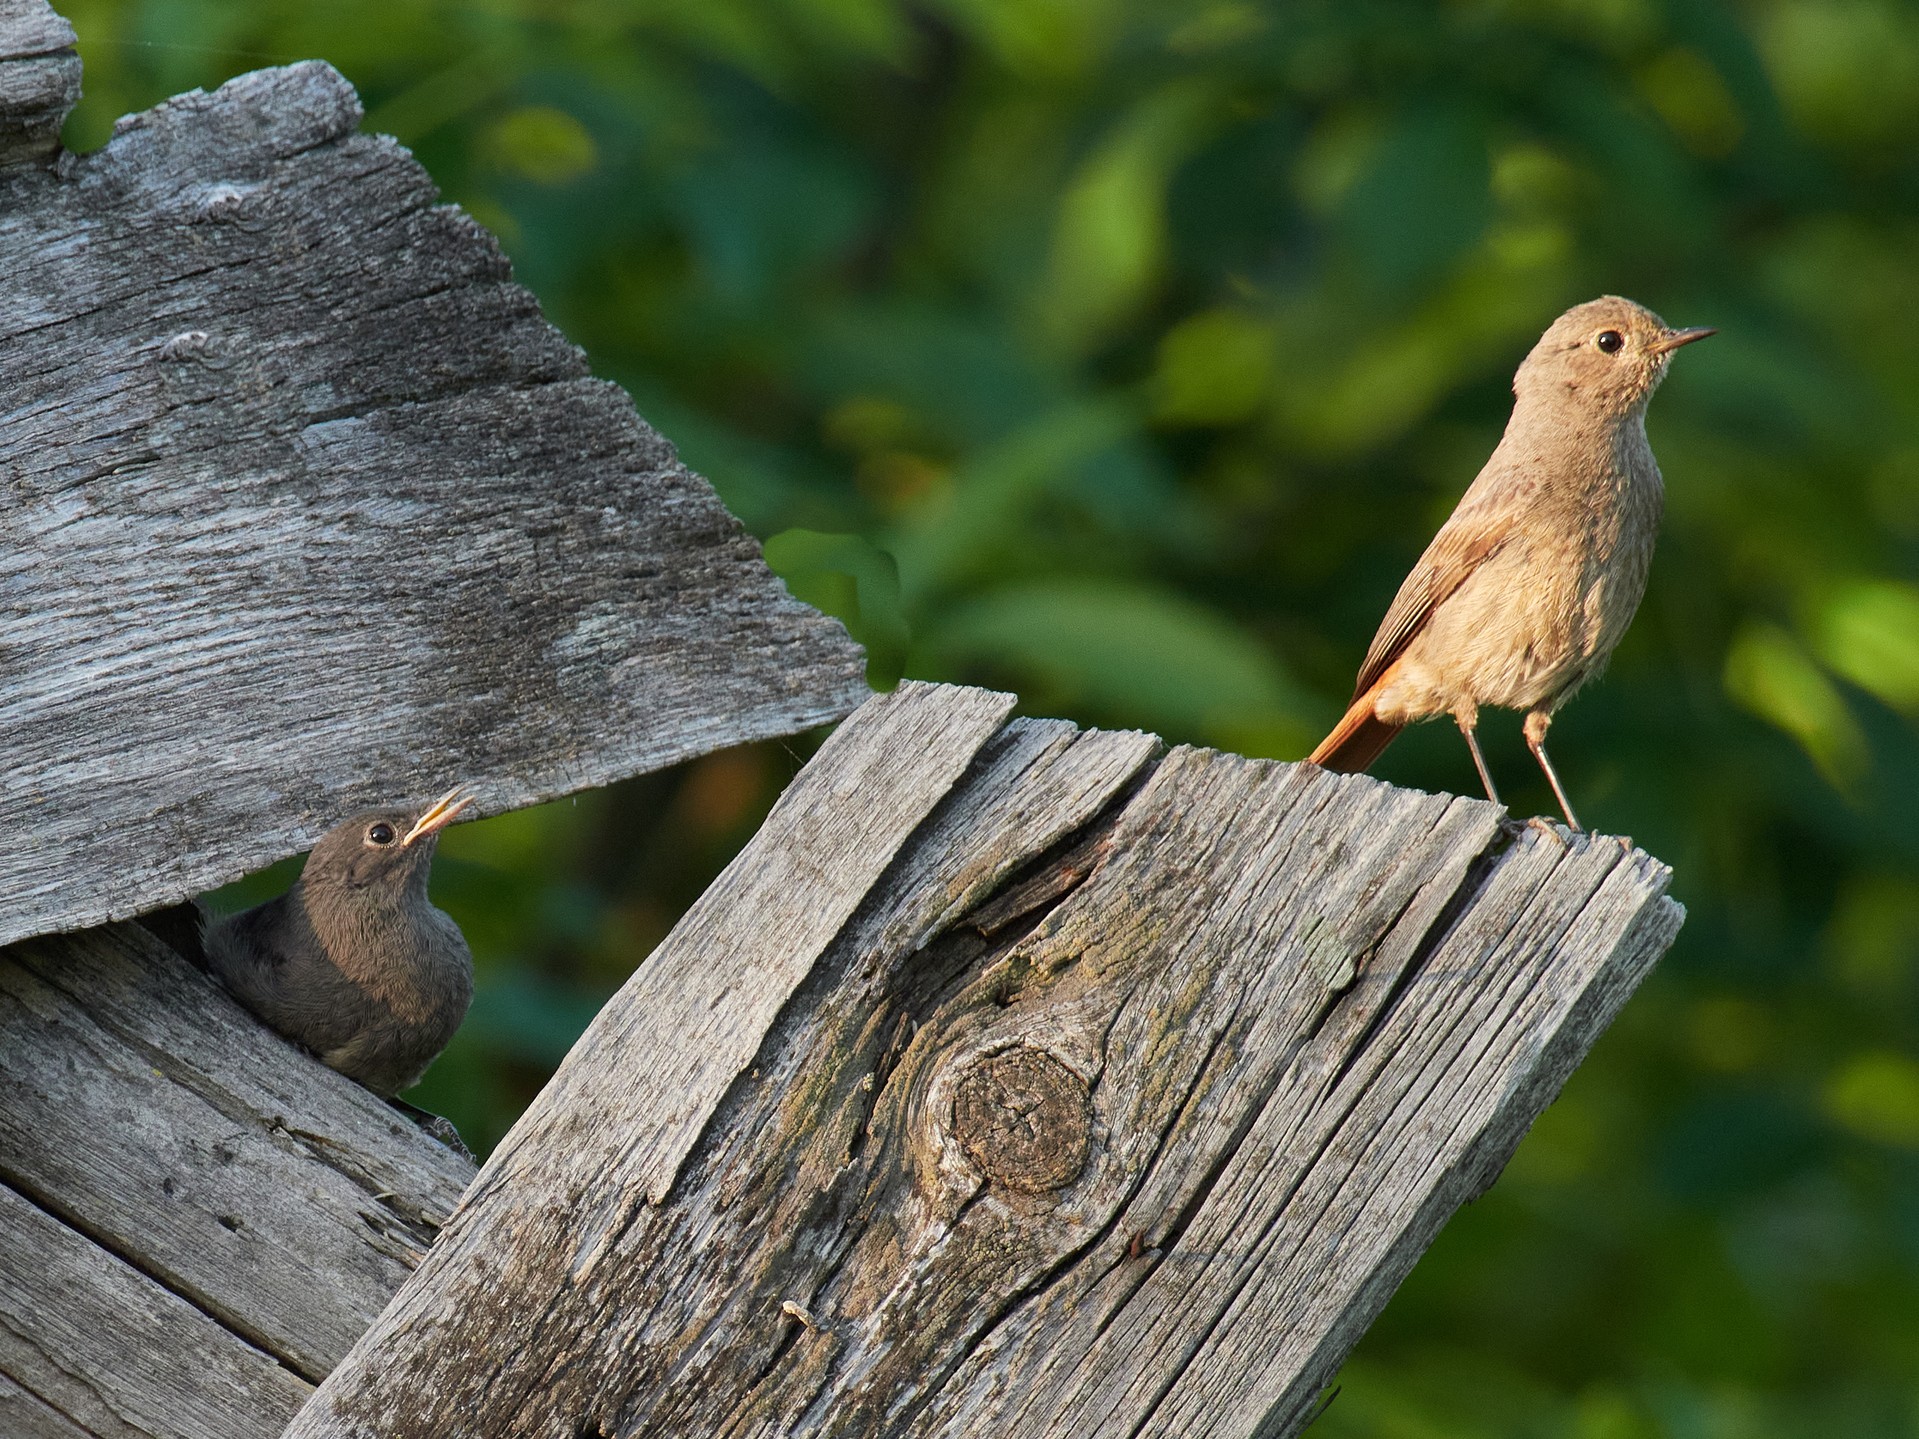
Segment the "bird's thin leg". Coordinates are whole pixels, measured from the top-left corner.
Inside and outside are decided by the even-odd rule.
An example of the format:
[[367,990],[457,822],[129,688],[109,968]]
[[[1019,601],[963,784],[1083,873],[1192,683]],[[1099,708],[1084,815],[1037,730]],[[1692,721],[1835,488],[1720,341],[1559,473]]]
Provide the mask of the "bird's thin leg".
[[1545,710],[1534,710],[1528,714],[1524,724],[1524,732],[1527,743],[1547,778],[1571,830],[1577,833],[1584,831],[1577,819],[1563,787],[1549,759],[1544,746],[1544,738],[1551,721],[1551,715]]
[[1488,768],[1476,740],[1475,730],[1477,718],[1476,708],[1463,708],[1455,712],[1455,719],[1469,749],[1488,798],[1494,805],[1502,805]]

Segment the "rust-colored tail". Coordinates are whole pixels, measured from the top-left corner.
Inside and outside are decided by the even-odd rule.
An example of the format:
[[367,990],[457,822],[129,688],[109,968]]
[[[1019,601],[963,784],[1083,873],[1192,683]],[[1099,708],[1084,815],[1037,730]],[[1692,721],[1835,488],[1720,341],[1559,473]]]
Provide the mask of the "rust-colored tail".
[[1378,685],[1355,700],[1339,723],[1308,757],[1309,762],[1335,772],[1356,773],[1365,771],[1397,734],[1403,726],[1386,723],[1375,716],[1373,707]]

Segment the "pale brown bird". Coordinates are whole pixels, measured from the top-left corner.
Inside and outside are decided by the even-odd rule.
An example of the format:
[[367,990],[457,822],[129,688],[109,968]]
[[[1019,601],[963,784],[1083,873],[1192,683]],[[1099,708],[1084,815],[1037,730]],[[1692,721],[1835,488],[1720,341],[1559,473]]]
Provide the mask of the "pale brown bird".
[[353,817],[324,835],[313,848],[300,877],[286,894],[239,914],[214,919],[206,928],[203,945],[209,968],[235,997],[276,1030],[313,1050],[323,1062],[385,1096],[412,1086],[453,1036],[469,1008],[473,987],[471,952],[455,921],[428,900],[429,871],[440,831],[466,811],[474,800],[456,787],[429,806],[372,811]]
[[1515,406],[1499,446],[1402,584],[1365,657],[1349,710],[1308,761],[1342,773],[1364,771],[1406,723],[1451,714],[1468,745],[1489,799],[1500,801],[1474,733],[1480,705],[1525,711],[1524,738],[1549,781],[1571,829],[1581,829],[1544,747],[1554,711],[1604,667],[1642,600],[1663,505],[1663,483],[1645,434],[1645,409],[1677,349],[1716,332],[1709,328],[1673,329],[1633,300],[1610,295],[1572,308],[1553,323],[1521,364],[1514,379]]

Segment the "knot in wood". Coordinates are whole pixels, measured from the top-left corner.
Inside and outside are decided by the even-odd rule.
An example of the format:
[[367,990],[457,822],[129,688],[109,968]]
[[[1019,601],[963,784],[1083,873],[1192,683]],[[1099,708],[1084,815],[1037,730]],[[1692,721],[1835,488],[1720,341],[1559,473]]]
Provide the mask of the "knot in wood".
[[1020,1046],[989,1055],[973,1064],[957,1083],[953,1105],[953,1131],[971,1159],[993,1186],[1022,1193],[1036,1194],[1064,1187],[1078,1177],[1086,1165],[1090,1139],[1090,1098],[1083,1080],[1064,1064],[1043,1050]]

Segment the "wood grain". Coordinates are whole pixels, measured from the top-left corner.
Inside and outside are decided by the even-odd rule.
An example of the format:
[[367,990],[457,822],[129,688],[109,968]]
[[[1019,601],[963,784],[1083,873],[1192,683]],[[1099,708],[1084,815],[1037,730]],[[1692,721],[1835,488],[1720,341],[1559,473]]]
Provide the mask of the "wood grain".
[[474,1172],[471,1163],[428,1136],[410,1119],[265,1029],[204,976],[137,924],[27,941],[0,954],[0,1288],[0,1434],[202,1436],[276,1433],[413,1271]]
[[[1492,806],[1323,772],[1022,720],[981,741],[988,705],[974,692],[916,687],[906,698],[929,782],[870,784],[865,745],[895,747],[906,716],[863,710],[795,785],[807,802],[748,848],[724,882],[726,923],[683,926],[663,948],[699,957],[698,999],[688,1000],[689,969],[648,963],[568,1060],[568,1081],[544,1094],[406,1288],[287,1431],[298,1439],[374,1436],[969,1435],[1296,1434],[1334,1369],[1446,1218],[1486,1183],[1677,930],[1664,867],[1611,839],[1512,829]],[[728,1039],[732,1083],[687,1088],[669,1055],[734,994],[752,1021]],[[876,826],[906,838],[844,885],[787,852],[805,835]],[[837,896],[796,947],[785,938],[816,904],[793,886],[800,875]],[[665,1123],[693,1139],[662,1187],[657,1152]],[[760,975],[783,975],[772,1003]]]
[[61,124],[80,97],[81,66],[71,25],[42,0],[0,0],[0,169],[45,161],[56,151]]
[[0,1369],[22,1396],[17,1407],[36,1406],[44,1426],[59,1435],[46,1410],[92,1439],[260,1439],[297,1411],[312,1387],[201,1313],[193,1305],[42,1211],[9,1187],[0,1189],[0,1327]]
[[[575,1129],[581,1117],[621,1133],[622,1156],[630,1166],[611,1214],[585,1226],[611,1235],[627,1220],[640,1190],[653,1205],[662,1202],[712,1108],[758,1052],[768,1026],[907,839],[1006,719],[1014,698],[984,691],[942,692],[936,687],[910,681],[872,700],[832,736],[776,804],[765,824],[593,1023],[545,1090],[496,1150],[469,1199],[470,1206],[517,1173],[550,1167],[549,1145],[569,1142],[551,1128]],[[609,1051],[631,1054],[650,1082],[636,1094],[625,1076],[573,1057]],[[750,967],[715,966],[714,956],[747,950],[756,956]],[[586,1244],[576,1262],[590,1265],[593,1246]],[[637,991],[649,996],[644,1006],[628,998]]]
[[[711,490],[543,318],[489,235],[447,204],[403,147],[358,133],[358,98],[329,66],[308,63],[251,74],[124,119],[101,152],[0,172],[0,476],[0,726],[12,741],[0,805],[0,942],[129,916],[199,892],[302,849],[345,813],[473,783],[491,813],[839,717],[865,696],[860,653],[836,623],[791,599]],[[26,61],[0,61],[0,132],[8,81]]]
[[89,1439],[87,1432],[63,1414],[4,1376],[0,1374],[0,1433],[12,1439]]

